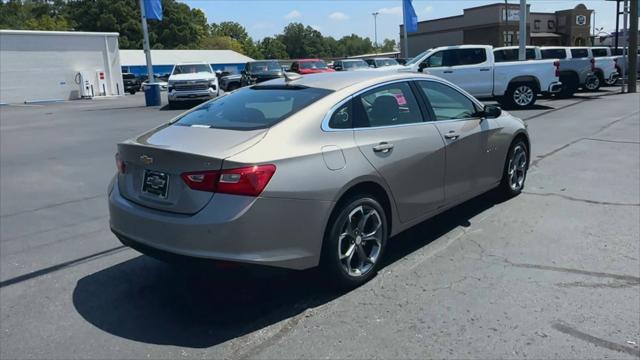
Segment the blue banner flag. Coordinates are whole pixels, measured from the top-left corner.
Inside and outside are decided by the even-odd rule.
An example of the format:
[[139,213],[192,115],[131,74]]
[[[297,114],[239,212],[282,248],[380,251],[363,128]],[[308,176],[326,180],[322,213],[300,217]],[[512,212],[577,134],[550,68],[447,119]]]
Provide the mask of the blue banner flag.
[[145,12],[146,17],[147,19],[151,19],[162,20],[163,16],[163,11],[162,7],[161,0],[144,0]]
[[403,4],[404,24],[407,33],[417,32],[418,28],[418,18],[412,4],[412,0],[403,0]]

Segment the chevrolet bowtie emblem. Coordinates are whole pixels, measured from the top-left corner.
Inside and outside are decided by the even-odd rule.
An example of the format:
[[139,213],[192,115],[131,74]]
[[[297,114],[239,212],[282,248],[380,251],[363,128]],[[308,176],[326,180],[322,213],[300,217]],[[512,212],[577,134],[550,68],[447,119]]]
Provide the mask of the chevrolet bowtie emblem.
[[149,156],[145,155],[141,155],[140,158],[139,158],[142,163],[146,165],[149,165],[153,163],[153,158]]

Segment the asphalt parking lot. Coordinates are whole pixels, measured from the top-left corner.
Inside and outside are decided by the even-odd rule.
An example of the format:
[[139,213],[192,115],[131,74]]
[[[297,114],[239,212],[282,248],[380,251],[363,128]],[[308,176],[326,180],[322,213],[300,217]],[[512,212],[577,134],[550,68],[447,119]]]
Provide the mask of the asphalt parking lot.
[[532,164],[524,194],[501,204],[485,194],[391,239],[385,268],[369,284],[348,293],[337,293],[319,286],[312,272],[251,273],[209,267],[175,268],[123,247],[109,231],[106,192],[108,182],[115,171],[114,156],[116,143],[168,120],[183,111],[144,107],[142,94],[120,98],[41,105],[2,106],[0,114],[0,358],[267,358],[640,358],[640,95],[618,95],[612,89],[563,100],[540,100],[535,109],[513,112],[527,121],[532,141]]

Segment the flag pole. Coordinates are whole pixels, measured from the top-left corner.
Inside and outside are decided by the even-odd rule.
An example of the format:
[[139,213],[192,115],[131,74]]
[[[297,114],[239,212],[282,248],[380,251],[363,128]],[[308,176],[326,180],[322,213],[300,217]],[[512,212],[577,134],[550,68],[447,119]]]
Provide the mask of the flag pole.
[[153,69],[151,57],[149,37],[147,23],[146,13],[145,11],[144,0],[139,0],[141,14],[141,18],[143,33],[143,48],[145,53],[148,75],[148,84],[155,83],[155,79]]
[[404,54],[404,58],[409,58],[408,43],[407,27],[406,20],[407,19],[406,12],[406,6],[403,0],[403,28]]

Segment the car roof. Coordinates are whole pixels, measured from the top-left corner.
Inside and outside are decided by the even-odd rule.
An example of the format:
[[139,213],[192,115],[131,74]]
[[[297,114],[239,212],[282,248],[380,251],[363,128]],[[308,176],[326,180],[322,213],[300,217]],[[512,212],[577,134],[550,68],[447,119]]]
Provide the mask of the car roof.
[[201,65],[199,64],[210,65],[206,62],[202,61],[194,61],[192,62],[182,62],[174,64],[177,66],[184,65]]
[[297,62],[315,61],[321,61],[321,59],[315,58],[308,58],[304,59],[300,59],[294,60]]
[[409,72],[386,71],[364,70],[362,71],[352,71],[313,74],[303,76],[298,79],[288,82],[283,78],[276,79],[265,82],[255,86],[292,85],[326,89],[335,91],[355,85],[360,84],[364,86],[369,86],[376,83],[395,80],[410,79],[418,77],[428,79],[435,79],[436,77],[424,74]]

